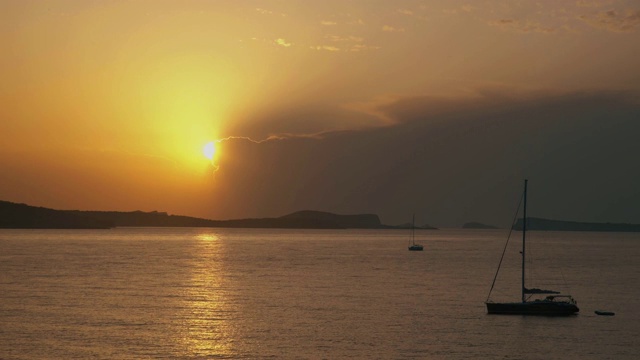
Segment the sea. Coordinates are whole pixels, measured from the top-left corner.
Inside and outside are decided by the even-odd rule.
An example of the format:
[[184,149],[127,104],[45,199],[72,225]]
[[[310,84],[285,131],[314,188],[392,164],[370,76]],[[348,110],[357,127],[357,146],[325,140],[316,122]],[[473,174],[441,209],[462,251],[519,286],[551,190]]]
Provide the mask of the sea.
[[[516,233],[507,244],[508,230],[416,230],[415,242],[424,245],[424,252],[409,252],[410,230],[321,230],[186,228],[116,228],[108,230],[0,230],[0,359],[639,359],[640,347],[640,233],[552,232],[528,232],[526,274],[544,277],[576,298],[581,313],[568,317],[547,317],[487,314],[485,304],[504,248],[505,257],[491,295],[491,301],[516,301],[520,300],[521,240]],[[597,316],[595,310],[614,311],[616,316]]]

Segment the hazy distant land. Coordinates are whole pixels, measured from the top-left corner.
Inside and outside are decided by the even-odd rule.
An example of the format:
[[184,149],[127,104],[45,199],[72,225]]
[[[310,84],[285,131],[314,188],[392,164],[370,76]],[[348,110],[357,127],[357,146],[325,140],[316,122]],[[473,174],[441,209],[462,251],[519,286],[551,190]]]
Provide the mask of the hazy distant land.
[[[149,212],[135,211],[129,212],[101,211],[58,210],[4,201],[0,201],[0,228],[66,229],[106,229],[116,227],[209,227],[232,228],[297,228],[320,229],[411,229],[411,223],[394,226],[382,224],[377,214],[340,215],[326,212],[305,210],[274,218],[256,218],[221,220],[214,220],[178,215],[170,215],[164,212]],[[640,224],[595,223],[564,221],[535,218],[528,218],[527,229],[534,230],[567,231],[640,232]],[[472,229],[497,229],[497,227],[476,222],[464,223],[463,228]],[[522,218],[513,227],[517,230],[522,230]],[[418,229],[438,229],[428,225],[414,227]]]
[[470,222],[463,224],[462,228],[467,229],[499,229],[498,227],[481,223],[477,222]]
[[[534,230],[557,231],[589,231],[612,232],[640,232],[640,224],[608,223],[593,223],[585,222],[563,221],[554,220],[532,217],[528,217],[527,222],[527,230]],[[522,230],[522,219],[519,219],[514,226],[514,230]]]
[[301,211],[275,218],[259,218],[224,220],[213,220],[177,215],[170,215],[164,212],[148,212],[136,211],[130,212],[98,211],[58,210],[13,203],[0,200],[0,228],[43,228],[66,229],[104,229],[116,227],[215,227],[238,228],[302,228],[325,229],[367,229],[400,228],[395,226],[385,225],[381,223],[377,214],[340,215],[317,211]]
[[[589,231],[612,232],[640,232],[640,224],[608,223],[602,223],[580,222],[555,220],[531,217],[528,217],[527,226],[527,230],[548,231]],[[489,225],[477,222],[468,222],[463,225],[462,228],[469,229],[499,229],[499,227]],[[512,228],[515,230],[522,231],[522,219],[518,219]]]

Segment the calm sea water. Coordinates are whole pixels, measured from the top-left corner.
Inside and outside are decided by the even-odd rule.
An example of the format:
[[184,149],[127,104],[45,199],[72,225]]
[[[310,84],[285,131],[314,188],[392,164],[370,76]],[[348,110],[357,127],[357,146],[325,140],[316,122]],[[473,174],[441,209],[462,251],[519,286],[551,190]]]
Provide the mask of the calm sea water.
[[[637,359],[640,352],[640,265],[640,234],[618,233],[532,232],[531,243],[541,244],[530,256],[541,265],[534,273],[559,279],[556,283],[572,293],[582,311],[577,317],[561,318],[486,315],[484,304],[506,237],[506,231],[476,231],[456,230],[418,231],[416,241],[425,245],[425,252],[407,252],[408,231],[216,229],[188,228],[120,228],[108,230],[0,230],[0,359],[263,359],[561,359]],[[506,261],[493,296],[498,300],[515,300],[519,297],[517,247],[507,250],[517,261]],[[596,308],[617,312],[613,318],[594,315]]]

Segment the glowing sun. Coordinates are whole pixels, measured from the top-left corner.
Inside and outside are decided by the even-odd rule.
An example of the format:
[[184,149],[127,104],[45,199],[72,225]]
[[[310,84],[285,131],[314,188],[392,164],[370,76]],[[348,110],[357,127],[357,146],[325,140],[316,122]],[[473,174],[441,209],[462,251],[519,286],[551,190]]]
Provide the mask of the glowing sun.
[[216,150],[215,145],[213,141],[211,141],[206,144],[205,144],[203,148],[203,152],[204,156],[210,160],[212,160],[215,154]]

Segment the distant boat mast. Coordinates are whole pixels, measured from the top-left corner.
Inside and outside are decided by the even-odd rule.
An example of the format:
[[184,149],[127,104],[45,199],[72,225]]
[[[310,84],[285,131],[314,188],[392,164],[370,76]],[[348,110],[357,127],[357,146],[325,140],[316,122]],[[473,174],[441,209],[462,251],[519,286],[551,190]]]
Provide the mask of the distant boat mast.
[[522,282],[521,280],[522,286],[522,302],[524,303],[526,300],[526,296],[525,291],[526,293],[525,280],[525,253],[526,249],[525,244],[526,234],[527,216],[526,212],[527,208],[527,184],[528,180],[526,178],[524,181],[523,208],[523,220],[522,243]]

